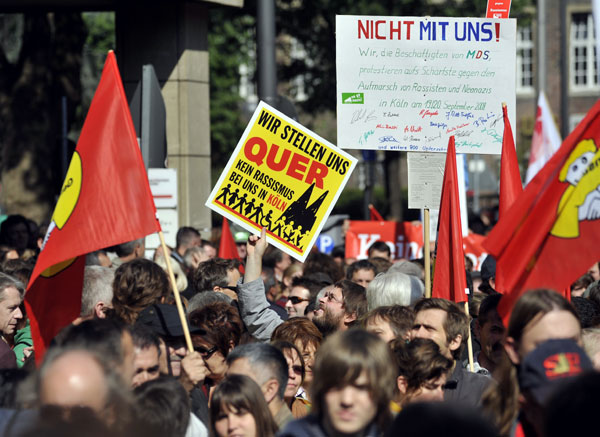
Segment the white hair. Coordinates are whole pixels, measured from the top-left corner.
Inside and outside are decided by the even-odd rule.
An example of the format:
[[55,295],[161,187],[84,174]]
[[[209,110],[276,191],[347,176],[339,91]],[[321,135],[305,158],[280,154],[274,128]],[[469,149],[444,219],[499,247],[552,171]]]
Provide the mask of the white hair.
[[422,283],[418,278],[399,272],[379,273],[369,284],[367,288],[367,296],[368,310],[370,311],[378,307],[383,306],[397,305],[408,306],[415,302],[423,296],[424,287]]

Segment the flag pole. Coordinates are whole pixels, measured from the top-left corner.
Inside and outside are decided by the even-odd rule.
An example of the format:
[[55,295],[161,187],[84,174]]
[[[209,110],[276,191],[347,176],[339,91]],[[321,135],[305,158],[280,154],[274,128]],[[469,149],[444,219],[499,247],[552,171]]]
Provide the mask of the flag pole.
[[162,231],[158,232],[164,257],[166,262],[168,274],[170,279],[180,320],[182,325],[184,335],[187,347],[190,353],[194,351],[194,350],[185,313],[181,299],[181,297],[176,285],[176,281],[168,254],[168,250],[164,238]]
[[431,274],[430,259],[431,261],[430,252],[430,212],[428,208],[424,208],[424,253],[425,287],[425,298],[431,298]]
[[[474,363],[473,350],[471,332],[470,326],[470,322],[469,322],[469,329],[468,342],[467,341],[468,348],[468,352],[469,368],[471,372],[474,372]],[[464,302],[465,310],[466,316],[467,314],[468,320],[470,321],[470,317],[468,302],[468,300]]]

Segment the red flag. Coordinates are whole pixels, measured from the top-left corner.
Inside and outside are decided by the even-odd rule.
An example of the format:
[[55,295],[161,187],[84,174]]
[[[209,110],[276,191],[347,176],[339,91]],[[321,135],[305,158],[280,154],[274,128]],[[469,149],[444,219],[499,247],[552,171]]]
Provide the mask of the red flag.
[[461,222],[454,136],[450,136],[446,160],[439,213],[438,226],[438,233],[436,243],[436,257],[432,293],[432,297],[447,299],[458,303],[467,301],[467,287]]
[[499,306],[500,315],[507,322],[513,305],[526,290],[537,288],[550,288],[562,292],[576,279],[586,272],[588,266],[600,258],[600,168],[600,153],[597,148],[600,143],[600,101],[598,101],[579,125],[563,143],[561,147],[532,180],[507,214],[501,218],[484,243],[485,248],[497,259],[497,275],[507,291]]
[[515,200],[522,192],[522,185],[516,152],[513,134],[507,112],[507,106],[503,105],[504,132],[503,139],[501,161],[500,188],[499,217],[502,217],[508,210]]
[[368,209],[369,207],[370,215],[370,220],[373,221],[384,221],[384,220],[380,213],[375,209],[374,205],[370,204],[369,203]]
[[223,220],[219,251],[218,253],[220,258],[229,259],[234,259],[239,261],[240,265],[239,269],[242,274],[244,273],[244,268],[241,260],[238,253],[236,244],[230,229],[228,221],[224,216]]
[[57,202],[47,234],[28,286],[25,303],[30,322],[36,357],[36,362],[40,362],[51,339],[65,326],[72,322],[80,314],[84,261],[84,254],[106,247],[137,239],[160,230],[160,225],[156,217],[156,211],[114,54],[109,52],[98,87],[91,105]]

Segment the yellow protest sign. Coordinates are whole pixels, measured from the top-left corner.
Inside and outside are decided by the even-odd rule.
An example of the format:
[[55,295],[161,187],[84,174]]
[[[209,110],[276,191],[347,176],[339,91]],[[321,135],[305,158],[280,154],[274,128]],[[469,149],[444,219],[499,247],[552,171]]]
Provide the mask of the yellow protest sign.
[[253,233],[258,233],[262,227],[266,227],[268,242],[299,260],[304,261],[356,164],[356,159],[290,118],[261,101],[254,113],[227,165],[206,202],[207,206]]

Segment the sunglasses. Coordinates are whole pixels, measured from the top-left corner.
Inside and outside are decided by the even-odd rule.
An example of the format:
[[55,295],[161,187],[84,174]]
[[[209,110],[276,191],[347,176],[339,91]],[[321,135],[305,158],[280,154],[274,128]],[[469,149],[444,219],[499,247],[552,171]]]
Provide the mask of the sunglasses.
[[289,297],[288,299],[291,303],[295,305],[300,303],[303,302],[309,301],[309,299],[305,299],[295,296],[291,296],[293,297]]
[[302,375],[303,371],[303,367],[299,365],[293,365],[295,366],[291,366],[291,368],[295,374],[300,375]]
[[194,348],[194,350],[198,352],[203,358],[207,359],[211,357],[217,350],[217,346],[213,346],[212,348],[208,349],[204,347],[200,346]]

